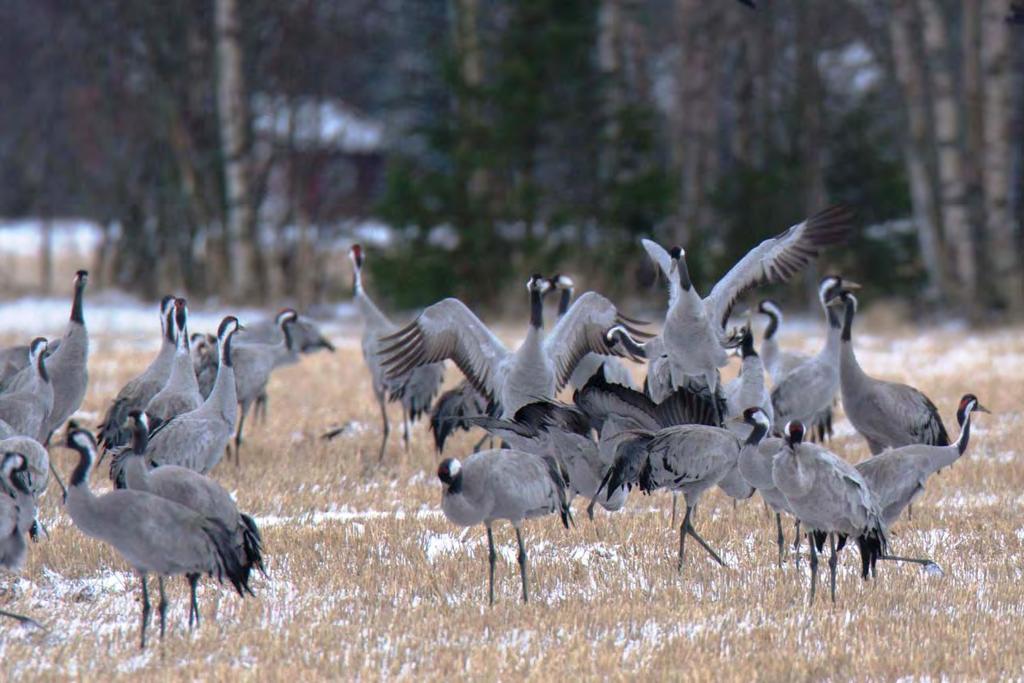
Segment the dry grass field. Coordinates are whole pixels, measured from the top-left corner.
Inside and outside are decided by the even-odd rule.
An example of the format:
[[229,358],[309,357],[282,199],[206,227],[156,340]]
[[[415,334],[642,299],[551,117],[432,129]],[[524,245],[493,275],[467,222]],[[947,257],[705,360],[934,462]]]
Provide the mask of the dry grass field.
[[[254,580],[257,598],[244,599],[206,580],[199,595],[205,623],[191,635],[187,629],[187,589],[183,578],[171,582],[168,637],[143,653],[137,649],[140,591],[137,580],[111,550],[77,532],[51,489],[41,511],[51,536],[30,548],[30,562],[20,576],[0,575],[0,607],[32,615],[49,626],[45,633],[0,621],[0,680],[135,677],[190,680],[277,680],[413,678],[528,679],[663,678],[694,680],[781,680],[933,678],[1002,679],[1024,676],[1024,568],[1024,456],[1020,447],[1024,423],[1024,330],[1007,329],[975,333],[936,330],[859,336],[862,365],[877,375],[915,383],[935,400],[953,433],[955,404],[962,393],[972,390],[995,414],[978,416],[970,450],[959,464],[934,478],[922,500],[893,530],[895,552],[937,559],[946,575],[932,576],[913,566],[880,566],[878,581],[862,583],[855,551],[847,550],[841,560],[838,604],[832,607],[824,590],[810,609],[806,604],[807,565],[775,567],[774,521],[756,497],[737,506],[717,492],[698,510],[697,527],[730,565],[722,570],[693,546],[682,576],[675,569],[678,530],[669,527],[669,495],[633,496],[623,512],[588,521],[578,500],[575,527],[566,532],[554,517],[528,522],[524,530],[530,555],[532,602],[521,605],[512,527],[498,525],[497,605],[486,606],[486,542],[483,528],[455,529],[440,513],[436,455],[426,426],[417,424],[410,453],[403,452],[397,429],[384,463],[377,465],[378,415],[355,338],[339,339],[338,353],[312,356],[272,378],[269,422],[251,428],[240,468],[224,462],[214,474],[262,524],[271,578]],[[117,349],[107,337],[94,342],[91,386],[81,418],[94,425],[118,387],[148,362],[149,352]],[[841,418],[835,448],[850,461],[864,458],[867,449]],[[316,438],[325,428],[352,420],[350,433],[328,444]],[[72,467],[72,452],[56,446],[52,454],[65,477]],[[459,435],[449,454],[466,454],[476,435]],[[820,341],[789,336],[786,343],[814,349]],[[94,472],[93,487],[107,488],[105,472]]]

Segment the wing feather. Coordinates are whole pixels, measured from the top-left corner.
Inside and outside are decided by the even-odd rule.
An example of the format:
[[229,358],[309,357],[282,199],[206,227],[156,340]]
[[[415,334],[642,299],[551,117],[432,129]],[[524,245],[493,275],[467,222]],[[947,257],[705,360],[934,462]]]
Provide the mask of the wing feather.
[[854,213],[848,205],[839,204],[826,209],[772,238],[765,240],[749,252],[718,282],[704,302],[709,319],[724,329],[736,300],[749,289],[764,284],[785,282],[818,256],[823,248],[843,242],[853,229]]
[[411,323],[397,332],[381,338],[383,346],[380,353],[389,378],[398,377],[417,367],[449,359],[455,363],[474,387],[489,400],[494,400],[498,392],[497,376],[501,362],[510,354],[504,344],[460,301],[451,297],[427,308]]
[[613,303],[597,293],[587,292],[577,299],[544,341],[544,349],[554,366],[557,390],[561,390],[568,382],[573,371],[582,358],[589,353],[605,355],[624,355],[621,345],[610,346],[605,335],[612,327],[622,326],[634,337],[645,338],[649,336],[635,326],[641,323],[620,314]]

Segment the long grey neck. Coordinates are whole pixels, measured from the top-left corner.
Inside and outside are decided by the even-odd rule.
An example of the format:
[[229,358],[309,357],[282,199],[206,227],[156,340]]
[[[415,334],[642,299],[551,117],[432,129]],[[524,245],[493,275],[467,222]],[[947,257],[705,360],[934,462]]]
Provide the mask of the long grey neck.
[[226,416],[231,416],[230,420],[233,424],[237,406],[237,396],[234,371],[231,359],[231,353],[232,335],[227,335],[219,345],[220,351],[220,361],[213,388],[204,405],[216,410]]
[[971,417],[971,413],[967,412],[963,417],[963,420],[961,426],[961,432],[956,442],[957,454],[962,456],[967,449],[970,437]]

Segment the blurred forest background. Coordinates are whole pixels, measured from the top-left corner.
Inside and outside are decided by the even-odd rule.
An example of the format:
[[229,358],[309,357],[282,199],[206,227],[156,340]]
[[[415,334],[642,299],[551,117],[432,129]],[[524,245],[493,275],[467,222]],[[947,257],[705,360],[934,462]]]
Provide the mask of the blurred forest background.
[[348,297],[347,246],[356,239],[368,244],[373,292],[394,307],[415,307],[453,293],[476,305],[500,306],[501,294],[533,272],[569,271],[589,287],[615,294],[634,290],[654,277],[637,243],[640,235],[687,246],[691,271],[704,288],[758,240],[837,200],[856,204],[864,230],[850,246],[832,253],[829,262],[874,289],[930,308],[946,305],[973,319],[1024,315],[1024,26],[1009,21],[1010,0],[758,0],[756,11],[735,0],[182,0],[172,2],[9,0],[0,4],[0,209],[8,227],[26,219],[41,231],[37,281],[45,291],[54,280],[53,244],[69,218],[94,230],[93,281],[148,297],[183,288],[192,296],[263,302],[287,298],[304,305]]

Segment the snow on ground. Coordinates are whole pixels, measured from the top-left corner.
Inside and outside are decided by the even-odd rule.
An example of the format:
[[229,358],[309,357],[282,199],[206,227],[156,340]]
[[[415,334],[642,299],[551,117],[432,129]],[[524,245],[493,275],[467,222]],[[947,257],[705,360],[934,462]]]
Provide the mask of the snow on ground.
[[[92,333],[115,336],[127,347],[140,350],[159,347],[159,336],[153,332],[158,329],[158,302],[144,302],[120,292],[102,292],[97,294],[87,293],[85,303],[87,325]],[[29,339],[37,335],[59,336],[66,326],[70,309],[69,297],[26,297],[0,303],[0,332],[7,336]],[[270,318],[275,311],[250,308],[229,308],[221,306],[190,305],[190,327],[193,332],[214,332],[224,316],[228,314],[236,315],[244,325]],[[349,301],[334,305],[331,320],[315,320],[329,338],[350,337],[355,333],[355,308]]]

